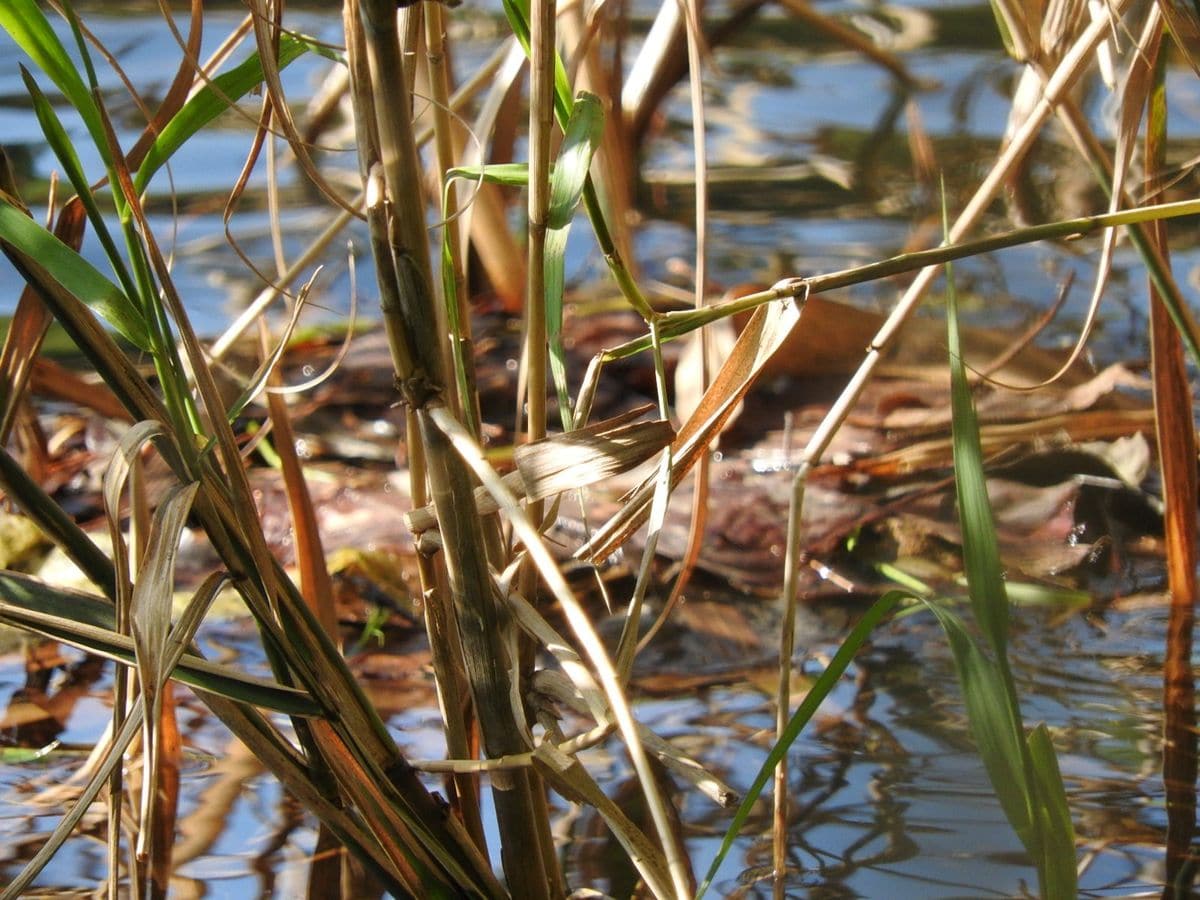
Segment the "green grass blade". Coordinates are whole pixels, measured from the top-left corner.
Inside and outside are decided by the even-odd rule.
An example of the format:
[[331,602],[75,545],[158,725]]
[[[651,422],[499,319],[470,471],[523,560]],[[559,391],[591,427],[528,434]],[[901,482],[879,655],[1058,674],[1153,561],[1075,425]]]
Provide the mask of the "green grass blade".
[[453,179],[460,179],[476,182],[481,181],[502,186],[524,188],[528,183],[528,165],[524,163],[498,163],[479,166],[460,166],[449,169],[446,175],[447,182]]
[[[134,180],[135,189],[139,194],[145,190],[153,176],[188,139],[223,112],[234,102],[263,81],[263,71],[260,56],[256,52],[235,68],[218,76],[193,95],[163,129],[149,149]],[[279,43],[278,68],[282,70],[310,49],[312,44],[291,34],[282,34]]]
[[37,261],[58,284],[102,317],[130,342],[140,349],[149,351],[151,347],[149,329],[143,316],[129,297],[81,256],[31,219],[5,197],[0,197],[0,245],[6,245]]
[[891,591],[880,598],[870,607],[843,642],[826,668],[816,680],[789,720],[786,729],[768,755],[738,808],[719,849],[697,892],[697,900],[703,897],[732,846],[763,789],[772,777],[776,767],[824,700],[836,685],[860,647],[878,624],[899,602],[911,598],[910,594],[900,591]]
[[983,761],[1006,816],[1035,861],[1043,897],[1075,898],[1074,836],[1063,786],[1048,734],[1026,740],[1015,685],[1007,657],[1009,605],[983,467],[978,423],[963,362],[957,315],[957,303],[952,266],[947,266],[947,324],[951,376],[952,430],[955,473],[962,530],[964,567],[972,609],[993,657],[988,659],[955,615],[931,605],[948,636],[954,654],[971,725]]
[[963,540],[963,560],[969,595],[975,616],[997,658],[1003,658],[1006,652],[1009,623],[1009,611],[991,505],[987,494],[978,424],[963,359],[952,266],[947,265],[947,323],[951,381],[952,433],[955,476]]
[[142,724],[144,705],[138,698],[119,732],[114,736],[98,766],[94,769],[74,802],[64,814],[52,833],[34,856],[0,894],[0,900],[27,896],[25,891],[37,876],[53,859],[66,840],[73,834],[85,815],[104,787],[108,785],[112,773],[122,763],[125,752]]
[[33,105],[34,111],[47,142],[54,153],[81,202],[114,272],[122,284],[127,295],[132,293],[132,283],[123,261],[100,210],[79,158],[67,133],[53,107],[27,69],[21,65],[20,71]]
[[60,547],[85,576],[106,595],[115,598],[116,588],[112,562],[92,540],[88,534],[82,530],[9,453],[0,445],[0,483],[8,497],[38,526],[47,537]]
[[601,139],[604,125],[604,110],[598,96],[582,90],[576,99],[551,176],[551,191],[547,222],[548,229],[559,229],[569,227],[580,202],[592,159]]
[[0,25],[14,41],[56,85],[83,120],[102,158],[108,165],[110,157],[101,118],[92,93],[79,74],[78,67],[57,36],[36,0],[4,0],[0,5]]
[[1042,860],[1039,868],[1042,874],[1044,896],[1056,898],[1073,898],[1077,896],[1077,881],[1075,833],[1055,752],[1047,726],[1042,722],[1027,737],[1031,772],[1031,781],[1035,787],[1036,806],[1035,812],[1042,841]]
[[549,345],[550,367],[556,389],[564,430],[573,430],[573,419],[567,382],[565,351],[562,338],[565,253],[571,225],[584,189],[593,156],[601,140],[604,124],[604,113],[599,97],[582,91],[575,101],[550,181],[550,196],[544,254],[544,283],[547,339]]

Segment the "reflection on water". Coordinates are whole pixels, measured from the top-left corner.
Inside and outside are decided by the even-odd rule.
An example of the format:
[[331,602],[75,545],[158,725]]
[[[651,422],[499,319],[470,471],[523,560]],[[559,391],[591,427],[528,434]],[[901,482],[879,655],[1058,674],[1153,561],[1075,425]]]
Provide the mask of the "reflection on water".
[[[888,625],[856,663],[791,751],[790,891],[794,896],[907,898],[1013,896],[1036,890],[1035,874],[1000,809],[969,739],[951,658],[936,624],[917,615]],[[1159,767],[1161,643],[1167,608],[1157,604],[1071,616],[1063,622],[1038,610],[1020,612],[1012,653],[1027,722],[1046,721],[1054,735],[1081,847],[1083,896],[1122,897],[1161,890],[1166,819]],[[316,841],[315,825],[187,690],[181,689],[180,724],[186,750],[173,896],[301,896]],[[643,699],[637,706],[638,717],[741,791],[750,784],[772,740],[774,720],[768,695],[743,682],[668,699]],[[30,764],[0,766],[0,880],[10,879],[41,844],[74,794],[70,781],[85,753],[67,749]],[[79,685],[88,661],[72,656],[59,661],[39,695],[19,680],[23,662],[12,655],[1,660],[0,697],[11,719],[17,714],[69,748],[84,747],[102,731],[109,705],[108,676]],[[390,649],[412,667],[368,684],[371,694],[404,696],[406,709],[393,713],[390,725],[411,758],[437,757],[443,744],[418,636]],[[563,807],[556,830],[576,882],[622,894],[634,881],[595,815]],[[715,882],[719,895],[770,897],[770,805],[762,802]],[[43,889],[93,889],[105,871],[102,814],[98,808],[38,882]],[[697,793],[680,797],[692,859],[703,868],[715,854],[731,815]],[[248,622],[206,625],[204,650],[253,672],[263,668]],[[585,753],[585,763],[636,818],[630,771],[618,744]],[[702,643],[685,639],[680,646],[661,648],[674,670],[695,675],[715,665]],[[813,675],[835,645],[822,641],[805,652],[803,670]],[[669,682],[673,672],[657,672],[656,689]],[[49,714],[40,721],[32,705]]]
[[[935,623],[916,616],[889,625],[857,663],[792,750],[789,774],[792,795],[789,892],[797,897],[1012,897],[1036,892],[1036,875],[1002,812],[969,739],[952,660]],[[1046,721],[1054,737],[1080,842],[1082,896],[1122,896],[1160,892],[1164,874],[1162,843],[1166,822],[1159,774],[1161,720],[1158,713],[1165,606],[1081,615],[1056,623],[1049,614],[1023,611],[1011,650],[1027,723]],[[772,706],[765,695],[744,687],[714,689],[685,703],[643,705],[640,717],[673,737],[738,790],[752,782],[773,736]],[[764,801],[751,817],[744,837],[715,882],[719,895],[770,897],[770,807]],[[695,861],[703,867],[715,854],[730,817],[700,796],[683,800]],[[586,882],[603,881],[611,856],[583,843],[570,849]],[[615,761],[618,782],[630,774]]]

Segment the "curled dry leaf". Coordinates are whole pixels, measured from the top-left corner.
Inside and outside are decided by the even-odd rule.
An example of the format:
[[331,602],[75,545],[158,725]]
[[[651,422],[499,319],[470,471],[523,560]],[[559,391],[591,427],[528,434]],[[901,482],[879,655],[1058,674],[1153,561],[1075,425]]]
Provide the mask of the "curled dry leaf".
[[[800,318],[804,300],[787,299],[757,309],[743,329],[730,354],[705,392],[697,408],[684,424],[673,440],[670,479],[672,489],[676,486],[721,430],[747,392],[763,371],[771,357],[784,345]],[[625,506],[602,527],[591,540],[577,551],[576,557],[598,562],[608,557],[619,547],[647,520],[656,482],[653,475],[632,492]]]
[[[516,448],[513,454],[517,469],[505,476],[505,483],[513,492],[530,500],[544,499],[571,489],[590,485],[637,466],[667,445],[675,435],[669,423],[663,420],[636,422],[629,421],[647,410],[643,407],[621,416]],[[437,528],[433,505],[412,511],[405,517],[409,527],[416,535]],[[476,507],[482,515],[497,511],[498,505],[488,492],[481,488],[475,494]]]

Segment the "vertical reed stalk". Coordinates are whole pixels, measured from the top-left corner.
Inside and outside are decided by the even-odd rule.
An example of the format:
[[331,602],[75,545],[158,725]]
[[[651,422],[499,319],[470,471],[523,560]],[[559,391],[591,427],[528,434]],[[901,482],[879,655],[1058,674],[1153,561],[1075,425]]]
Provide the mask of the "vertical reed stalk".
[[[348,1],[347,6],[347,42],[352,55],[363,53],[367,65],[351,60],[352,83],[367,192],[368,217],[372,227],[382,306],[402,398],[416,416],[417,433],[407,437],[423,445],[431,494],[439,522],[449,590],[457,617],[466,666],[487,756],[496,757],[528,751],[530,744],[513,687],[513,669],[508,650],[510,626],[495,596],[482,523],[475,509],[472,477],[446,438],[429,417],[432,410],[445,406],[446,375],[442,362],[443,335],[439,334],[425,226],[419,160],[412,130],[410,85],[404,76],[394,2],[384,0]],[[546,801],[532,789],[528,771],[494,774],[492,786],[502,844],[501,854],[508,885],[516,897],[549,898],[551,881],[545,869],[538,823],[547,819]]]
[[[475,755],[472,734],[476,720],[466,686],[461,641],[443,583],[438,582],[434,560],[422,555],[418,561],[421,584],[437,586],[426,592],[425,619],[435,670],[449,758],[468,759]],[[451,182],[446,191],[444,238],[448,254],[443,286],[447,320],[451,325],[449,335],[455,342],[449,353],[457,378],[447,382],[453,410],[478,438],[481,428],[475,377],[474,354],[468,310],[465,264],[460,231],[455,220],[459,213],[457,185]],[[450,77],[443,8],[436,3],[425,6],[425,40],[428,77],[432,102],[433,131],[437,171],[446,172],[455,165],[454,123],[451,117]],[[479,778],[474,773],[458,773],[448,777],[450,798],[477,846],[486,853],[486,841],[479,804]],[[414,507],[419,508],[430,502],[426,485],[424,453],[419,441],[410,445],[410,487]],[[417,434],[416,416],[410,409],[406,418],[408,434]]]
[[[1197,600],[1197,503],[1196,440],[1192,414],[1193,399],[1188,380],[1183,343],[1154,280],[1149,283],[1153,390],[1158,451],[1163,485],[1164,518],[1170,603],[1164,664],[1164,709],[1163,770],[1167,802],[1167,874],[1163,897],[1172,900],[1191,896],[1196,864],[1192,843],[1196,832],[1197,747],[1194,675],[1191,664],[1195,605]],[[1146,134],[1147,202],[1158,202],[1162,191],[1167,127],[1165,72],[1167,54],[1161,52],[1161,41],[1157,39],[1148,51],[1154,65],[1154,80],[1148,101]],[[1150,242],[1157,245],[1163,259],[1169,263],[1165,223],[1157,222],[1147,228]]]
[[[476,401],[475,372],[467,298],[466,275],[461,233],[456,221],[460,211],[457,183],[453,181],[445,187],[445,220],[442,225],[446,254],[443,279],[446,316],[451,326],[450,334],[455,343],[451,348],[451,360],[458,378],[450,380],[451,408],[479,439],[481,435],[479,413]],[[450,77],[443,8],[435,2],[425,7],[425,37],[427,68],[431,97],[437,172],[447,172],[456,165],[454,131],[450,113]]]

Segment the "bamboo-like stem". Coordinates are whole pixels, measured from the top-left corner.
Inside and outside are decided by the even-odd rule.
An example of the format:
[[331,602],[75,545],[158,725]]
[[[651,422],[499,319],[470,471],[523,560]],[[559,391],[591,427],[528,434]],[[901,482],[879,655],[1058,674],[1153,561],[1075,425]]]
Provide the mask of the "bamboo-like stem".
[[[471,733],[475,719],[463,669],[463,652],[457,626],[443,586],[438,583],[434,561],[422,555],[418,560],[421,585],[426,586],[424,609],[449,757],[468,758],[472,753]],[[445,193],[443,240],[447,249],[448,278],[444,276],[445,311],[454,345],[450,347],[450,357],[458,378],[447,383],[453,406],[459,418],[478,436],[481,428],[467,298],[465,268],[459,229],[453,220],[459,213],[457,186],[451,182]],[[455,165],[453,122],[450,115],[450,78],[442,5],[433,2],[425,8],[425,38],[428,78],[431,92],[434,142],[438,172],[446,172]],[[467,830],[478,847],[486,853],[486,839],[479,806],[479,779],[474,773],[464,772],[450,775],[451,802],[457,808]],[[424,449],[418,441],[410,447],[410,486],[414,507],[419,508],[428,503]],[[415,414],[410,408],[406,417],[408,434],[417,434]]]
[[[530,748],[515,706],[505,618],[494,596],[482,522],[474,510],[472,478],[442,432],[429,420],[430,411],[444,407],[445,378],[426,238],[419,163],[411,123],[409,83],[404,79],[394,3],[378,0],[359,3],[347,3],[347,44],[365,55],[367,82],[361,64],[350,64],[360,134],[373,128],[379,155],[361,161],[369,176],[368,197],[369,218],[386,229],[386,248],[378,246],[382,312],[394,350],[393,359],[403,400],[415,412],[418,436],[424,446],[430,490],[443,539],[443,555],[486,754],[505,757]],[[501,854],[509,888],[517,897],[548,898],[550,881],[543,867],[538,822],[547,813],[544,798],[534,796],[527,772],[493,779],[493,792],[502,841]],[[373,86],[386,86],[388,102],[372,102]],[[360,141],[360,150],[375,151],[368,141]],[[352,39],[349,30],[362,28]]]
[[[529,171],[527,212],[528,262],[526,298],[524,318],[524,357],[527,389],[526,434],[530,442],[541,439],[546,433],[547,349],[545,286],[545,245],[550,194],[550,141],[554,115],[554,29],[555,0],[533,0],[531,7],[529,144]],[[539,510],[531,513],[536,522],[542,517]]]
[[667,860],[674,889],[668,884],[650,884],[651,889],[661,896],[689,896],[687,874],[681,861],[682,849],[676,845],[674,833],[663,820],[665,809],[659,789],[649,770],[649,761],[614,668],[588,617],[574,596],[532,522],[514,496],[483,458],[483,454],[457,422],[445,415],[445,409],[434,409],[429,417],[436,427],[441,428],[501,507],[535,563],[546,587],[555,595],[572,629],[588,657],[609,702],[612,717],[617,721],[640,782]]
[[[780,741],[790,717],[792,668],[791,663],[794,652],[797,597],[800,570],[802,565],[801,554],[789,552],[786,556],[782,593],[783,616],[780,634],[780,653],[776,699],[776,739]],[[786,855],[788,824],[788,769],[785,755],[776,767],[774,775],[773,856],[773,888],[775,897],[784,895],[786,887]],[[792,483],[787,524],[789,534],[801,529],[804,497],[809,468],[803,463]]]
[[[466,273],[460,231],[455,221],[459,213],[458,186],[453,180],[444,189],[444,220],[441,226],[445,248],[443,286],[446,314],[455,343],[451,348],[451,361],[459,378],[449,381],[451,405],[460,419],[476,434],[480,434],[480,420],[475,391],[475,371],[467,297]],[[425,16],[425,37],[427,69],[431,95],[437,172],[447,172],[456,165],[453,124],[450,115],[450,81],[443,10],[439,3],[427,5]]]
[[[555,114],[554,97],[556,0],[532,0],[530,42],[529,165],[527,212],[527,284],[524,311],[524,357],[527,390],[526,437],[531,442],[546,437],[548,348],[545,253],[550,192],[550,164],[551,136]],[[566,894],[555,859],[549,819],[544,810],[544,787],[539,776],[531,772],[528,777],[534,800],[543,800],[543,814],[535,820],[541,864],[547,880],[547,892],[554,896]],[[518,641],[517,677],[523,680],[532,674],[535,649],[527,640]],[[530,561],[520,569],[518,589],[522,596],[536,598],[537,571]],[[529,504],[528,512],[533,521],[540,523],[545,515],[545,501],[535,500]]]

